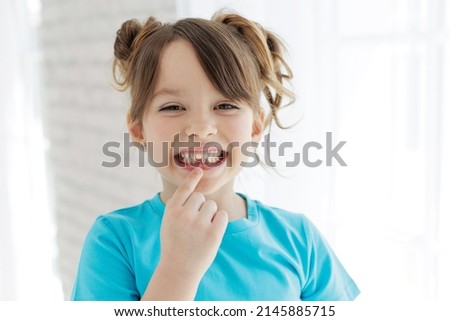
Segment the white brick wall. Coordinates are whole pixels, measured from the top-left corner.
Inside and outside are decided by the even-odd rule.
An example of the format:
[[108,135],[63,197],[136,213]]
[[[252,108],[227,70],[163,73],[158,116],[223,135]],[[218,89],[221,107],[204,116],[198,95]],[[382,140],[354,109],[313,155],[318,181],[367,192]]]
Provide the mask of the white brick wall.
[[[49,143],[48,161],[51,178],[52,201],[58,230],[58,264],[66,299],[69,298],[83,240],[88,229],[97,215],[119,208],[136,204],[153,195],[159,188],[160,180],[152,168],[138,168],[135,161],[130,168],[103,168],[100,162],[111,159],[102,154],[102,145],[108,141],[122,142],[125,130],[125,115],[129,105],[129,94],[117,92],[112,86],[111,66],[115,33],[123,21],[132,18],[145,19],[152,14],[163,21],[175,20],[175,1],[160,0],[154,1],[125,0],[119,1],[95,0],[63,1],[57,0],[42,0],[42,24],[40,30],[40,39],[44,57],[43,68],[43,92],[44,102],[43,112],[45,135]],[[138,153],[133,149],[134,160]]]

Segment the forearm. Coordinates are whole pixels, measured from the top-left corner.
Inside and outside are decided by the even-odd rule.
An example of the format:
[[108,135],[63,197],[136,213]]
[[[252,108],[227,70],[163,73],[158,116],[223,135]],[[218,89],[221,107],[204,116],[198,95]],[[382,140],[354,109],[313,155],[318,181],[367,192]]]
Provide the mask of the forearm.
[[144,294],[141,299],[141,301],[190,301],[194,300],[201,278],[195,277],[191,275],[187,275],[160,264],[156,269],[150,281]]

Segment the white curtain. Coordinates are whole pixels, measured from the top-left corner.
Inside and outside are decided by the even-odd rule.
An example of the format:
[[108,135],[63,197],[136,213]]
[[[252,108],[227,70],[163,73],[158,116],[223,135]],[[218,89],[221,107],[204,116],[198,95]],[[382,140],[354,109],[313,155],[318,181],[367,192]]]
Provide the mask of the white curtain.
[[[278,141],[293,141],[295,152],[301,152],[305,142],[314,141],[326,146],[326,132],[332,132],[332,147],[346,140],[339,154],[349,166],[340,166],[336,161],[330,166],[308,167],[303,163],[295,168],[281,170],[289,179],[256,171],[244,174],[241,181],[243,190],[273,205],[304,212],[320,227],[362,290],[361,300],[392,299],[450,300],[450,204],[449,200],[450,102],[450,2],[443,0],[337,0],[224,1],[179,0],[179,16],[198,16],[209,18],[218,8],[231,8],[273,30],[286,40],[290,54],[288,59],[294,71],[298,113],[304,116],[299,126],[286,132],[275,130],[273,137]],[[325,160],[322,150],[309,158]]]
[[55,230],[50,216],[44,161],[44,148],[39,111],[39,81],[38,64],[40,57],[33,26],[38,18],[39,1],[29,1],[3,0],[0,13],[0,50],[1,54],[0,67],[0,221],[0,300],[49,300],[62,298],[60,286],[53,268],[55,251],[54,238]]
[[0,158],[0,215],[1,220],[0,229],[0,295],[0,299],[10,299],[15,297],[15,285],[16,277],[13,250],[13,237],[11,231],[12,220],[10,209],[13,206],[10,203],[9,176],[8,170],[11,159],[8,153],[13,142],[12,137],[12,127],[9,120],[17,103],[18,97],[17,92],[20,80],[18,79],[21,65],[19,60],[20,45],[14,37],[12,30],[18,31],[15,23],[17,15],[15,4],[13,1],[7,1],[2,6],[0,17],[0,35],[3,40],[0,49],[2,53],[0,79],[0,132],[1,130],[0,148],[2,152]]

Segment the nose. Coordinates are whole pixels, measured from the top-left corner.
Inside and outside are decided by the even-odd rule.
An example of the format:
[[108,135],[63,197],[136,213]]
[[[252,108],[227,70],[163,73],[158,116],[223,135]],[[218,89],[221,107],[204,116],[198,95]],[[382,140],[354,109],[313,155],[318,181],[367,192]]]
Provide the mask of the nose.
[[200,139],[208,138],[208,136],[215,135],[217,132],[217,128],[214,120],[202,115],[197,114],[188,119],[188,123],[186,127],[186,135],[189,136],[193,135],[198,137]]

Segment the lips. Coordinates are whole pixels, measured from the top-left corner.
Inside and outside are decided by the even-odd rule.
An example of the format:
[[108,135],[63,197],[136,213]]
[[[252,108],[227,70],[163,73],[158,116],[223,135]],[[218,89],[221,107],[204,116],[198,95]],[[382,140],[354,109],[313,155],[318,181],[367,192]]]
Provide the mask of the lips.
[[226,151],[215,148],[210,148],[207,150],[201,149],[197,149],[183,150],[178,153],[174,155],[175,162],[178,166],[183,167],[200,167],[205,169],[220,166],[224,162],[228,155]]

